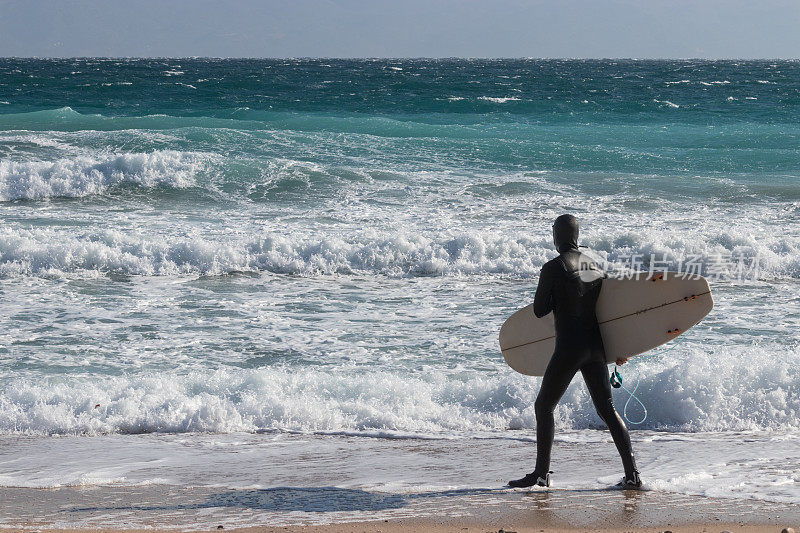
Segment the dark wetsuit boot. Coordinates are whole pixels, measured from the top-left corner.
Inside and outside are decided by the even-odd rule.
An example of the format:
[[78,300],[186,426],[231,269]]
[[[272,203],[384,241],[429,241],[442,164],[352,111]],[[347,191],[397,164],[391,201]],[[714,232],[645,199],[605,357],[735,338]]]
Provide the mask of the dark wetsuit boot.
[[525,488],[535,486],[550,487],[550,472],[546,473],[542,476],[534,472],[529,474],[528,474],[522,478],[515,480],[508,481],[508,486],[515,488]]

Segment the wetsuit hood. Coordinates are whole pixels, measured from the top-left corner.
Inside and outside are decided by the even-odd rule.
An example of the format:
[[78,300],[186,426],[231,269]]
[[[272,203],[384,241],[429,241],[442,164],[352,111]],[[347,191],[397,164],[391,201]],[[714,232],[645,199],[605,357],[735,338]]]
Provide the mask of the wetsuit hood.
[[578,221],[577,218],[569,214],[565,214],[557,217],[553,225],[553,234],[555,246],[560,254],[570,250],[578,250],[578,246],[577,242],[579,233]]

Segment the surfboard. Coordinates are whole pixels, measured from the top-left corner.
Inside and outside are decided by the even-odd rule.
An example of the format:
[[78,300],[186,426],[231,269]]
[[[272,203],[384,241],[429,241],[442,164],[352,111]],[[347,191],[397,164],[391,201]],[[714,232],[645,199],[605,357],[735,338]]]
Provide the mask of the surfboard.
[[[639,273],[622,278],[604,279],[596,307],[596,311],[608,363],[620,358],[629,358],[671,341],[695,325],[713,309],[713,300],[707,280],[701,276],[675,272],[664,272],[656,274]],[[502,354],[507,364],[513,369],[523,374],[535,376],[543,375],[555,347],[555,333],[553,312],[539,319],[535,315],[531,304],[513,313],[501,327],[499,337]]]

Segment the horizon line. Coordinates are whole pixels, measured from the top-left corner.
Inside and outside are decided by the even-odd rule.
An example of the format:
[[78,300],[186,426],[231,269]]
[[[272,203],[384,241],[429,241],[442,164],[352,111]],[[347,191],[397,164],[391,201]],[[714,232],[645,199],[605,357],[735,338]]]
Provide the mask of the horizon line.
[[365,56],[361,57],[353,56],[34,56],[10,56],[0,56],[0,59],[71,60],[87,59],[116,60],[145,60],[149,59],[192,60],[204,59],[213,60],[326,60],[353,61],[406,60],[461,60],[465,61],[478,60],[493,60],[497,61],[510,60],[557,61],[799,61],[800,57],[720,57],[716,58],[702,57],[548,57],[522,56],[373,56]]

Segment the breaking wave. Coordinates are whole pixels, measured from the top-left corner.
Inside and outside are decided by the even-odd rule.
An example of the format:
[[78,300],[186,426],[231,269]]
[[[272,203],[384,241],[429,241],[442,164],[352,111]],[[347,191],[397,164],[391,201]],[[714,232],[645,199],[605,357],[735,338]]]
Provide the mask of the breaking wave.
[[[0,433],[30,433],[34,434],[277,431],[326,432],[381,436],[474,434],[499,433],[524,437],[535,428],[534,402],[540,381],[513,374],[503,364],[501,371],[459,378],[442,372],[335,369],[297,369],[273,367],[245,370],[212,370],[180,375],[164,373],[109,377],[13,379],[0,393]],[[691,339],[669,355],[636,361],[622,371],[630,382],[641,376],[638,394],[648,410],[648,419],[640,428],[670,431],[690,431],[793,429],[800,427],[800,398],[791,392],[800,377],[796,363],[798,347],[760,346],[734,346],[705,342],[693,344]],[[573,381],[555,412],[560,429],[603,429],[582,380]],[[615,391],[615,400],[621,411],[627,395]],[[642,417],[632,405],[628,414],[635,420]]]
[[[270,234],[229,240],[156,236],[111,230],[72,234],[50,229],[14,229],[7,227],[0,229],[0,276],[56,276],[89,271],[127,275],[154,276],[183,274],[220,275],[244,271],[299,275],[370,274],[396,277],[490,275],[530,278],[538,276],[542,264],[552,257],[552,247],[547,238],[523,234],[499,235],[488,232],[456,233],[430,236],[418,233],[388,233],[368,231],[346,236]],[[800,240],[788,236],[774,242],[739,235],[733,230],[729,233],[702,238],[688,234],[680,238],[658,236],[658,232],[638,234],[627,232],[586,241],[599,261],[612,273],[653,268],[686,271],[691,262],[700,274],[745,280],[800,277]]]
[[0,160],[0,201],[23,200],[36,200],[60,197],[76,198],[103,193],[113,186],[128,184],[149,188],[161,186],[175,188],[194,187],[196,174],[207,167],[208,156],[199,153],[171,151],[157,151],[149,153],[136,153],[114,154],[103,157],[78,156],[73,158],[64,158],[53,161],[22,161]]

